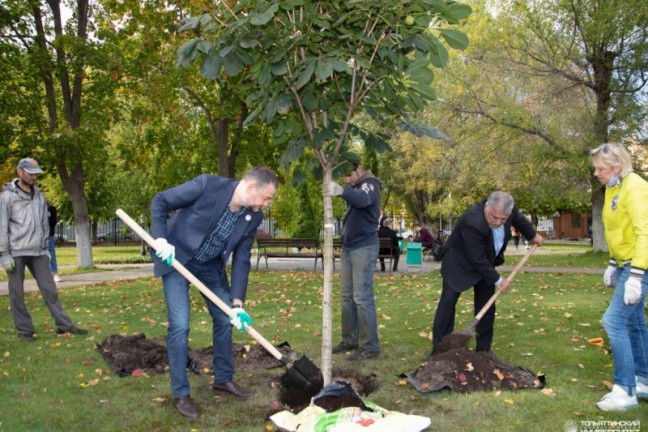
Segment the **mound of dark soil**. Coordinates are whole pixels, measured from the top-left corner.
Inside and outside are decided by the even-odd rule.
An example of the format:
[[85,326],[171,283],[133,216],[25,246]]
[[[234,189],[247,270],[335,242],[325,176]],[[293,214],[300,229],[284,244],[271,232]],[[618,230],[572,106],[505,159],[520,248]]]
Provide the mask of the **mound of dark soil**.
[[501,390],[514,390],[530,388],[543,388],[545,383],[543,375],[539,376],[525,368],[512,365],[499,359],[491,353],[468,351],[464,349],[454,349],[434,355],[414,372],[405,375],[413,386],[423,393],[447,390],[462,392]]
[[[112,370],[121,376],[131,375],[133,371],[140,370],[149,375],[164,373],[168,370],[168,364],[164,340],[155,341],[146,338],[145,334],[127,335],[114,334],[106,338],[101,344],[97,344],[97,348],[104,357]],[[282,366],[280,362],[271,355],[261,346],[254,344],[248,344],[232,343],[232,351],[235,370],[240,371],[249,371],[267,369]],[[213,351],[212,347],[189,349],[188,368],[198,374],[212,374]],[[286,356],[291,353],[290,346],[285,343],[276,347]]]

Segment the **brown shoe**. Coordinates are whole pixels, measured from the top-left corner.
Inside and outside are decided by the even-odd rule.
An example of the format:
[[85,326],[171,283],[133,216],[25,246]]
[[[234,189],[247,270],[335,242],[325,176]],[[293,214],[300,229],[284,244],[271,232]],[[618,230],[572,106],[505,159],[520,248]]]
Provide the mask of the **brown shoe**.
[[215,383],[213,384],[212,389],[217,392],[225,392],[233,395],[237,397],[242,399],[246,399],[253,395],[253,391],[246,390],[241,387],[233,381],[229,381],[224,383],[219,384]]
[[174,406],[180,415],[193,419],[198,419],[198,412],[189,395],[178,398],[174,398]]

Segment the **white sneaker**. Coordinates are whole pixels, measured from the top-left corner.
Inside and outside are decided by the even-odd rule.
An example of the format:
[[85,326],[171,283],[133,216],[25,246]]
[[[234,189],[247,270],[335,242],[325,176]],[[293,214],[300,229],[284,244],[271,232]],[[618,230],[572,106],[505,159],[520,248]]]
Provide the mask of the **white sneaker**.
[[637,394],[637,398],[648,399],[648,385],[647,385],[640,383],[637,379],[636,388]]
[[54,282],[56,282],[57,283],[62,281],[62,278],[57,274],[56,273],[53,277]]
[[623,388],[615,384],[613,387],[611,392],[607,394],[596,404],[598,408],[604,411],[623,411],[638,406],[637,396],[629,396]]

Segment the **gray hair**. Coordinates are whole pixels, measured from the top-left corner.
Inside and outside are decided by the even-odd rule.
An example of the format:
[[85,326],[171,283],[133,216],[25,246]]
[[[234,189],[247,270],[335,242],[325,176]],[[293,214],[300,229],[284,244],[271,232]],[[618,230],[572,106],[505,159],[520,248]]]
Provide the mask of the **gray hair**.
[[621,169],[620,175],[623,177],[633,171],[631,154],[623,145],[616,143],[604,143],[592,150],[590,156],[593,163],[599,162],[609,168],[616,168],[620,167]]
[[491,207],[495,206],[500,208],[504,213],[509,214],[511,213],[514,206],[514,202],[513,198],[509,193],[501,191],[493,191],[489,196],[486,201],[485,207]]
[[242,179],[250,182],[254,182],[257,186],[262,187],[269,185],[273,185],[276,189],[278,186],[278,179],[275,173],[269,168],[265,166],[258,166],[248,171]]

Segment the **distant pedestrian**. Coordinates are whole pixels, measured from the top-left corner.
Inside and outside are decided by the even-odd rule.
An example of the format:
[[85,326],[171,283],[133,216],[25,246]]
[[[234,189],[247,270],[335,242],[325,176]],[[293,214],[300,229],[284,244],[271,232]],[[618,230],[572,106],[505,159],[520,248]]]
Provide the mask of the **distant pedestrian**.
[[53,280],[57,283],[62,281],[61,277],[58,274],[58,270],[56,254],[56,227],[58,220],[57,211],[55,206],[49,205],[48,206],[49,237],[50,266],[50,270],[53,276]]
[[[399,240],[401,239],[397,234],[392,228],[393,224],[393,220],[390,218],[386,218],[383,222],[381,227],[378,231],[379,238],[388,238],[392,241],[392,245],[391,249],[393,265],[393,270],[395,273],[398,269],[398,265],[400,256]],[[381,273],[385,271],[385,258],[380,258]],[[389,253],[390,249],[381,249],[379,253],[382,255]]]
[[511,226],[511,235],[514,243],[515,249],[516,250],[517,250],[519,245],[521,233],[513,226]]
[[56,324],[56,333],[62,334],[67,332],[80,335],[88,334],[87,330],[76,327],[63,309],[58,295],[49,264],[49,224],[47,214],[47,203],[36,182],[37,176],[43,173],[36,160],[29,158],[21,159],[17,167],[18,178],[4,185],[2,194],[0,194],[0,262],[7,273],[11,312],[18,338],[24,341],[30,341],[34,339],[35,328],[24,301],[24,287],[25,267],[27,267],[35,279],[46,305]]

